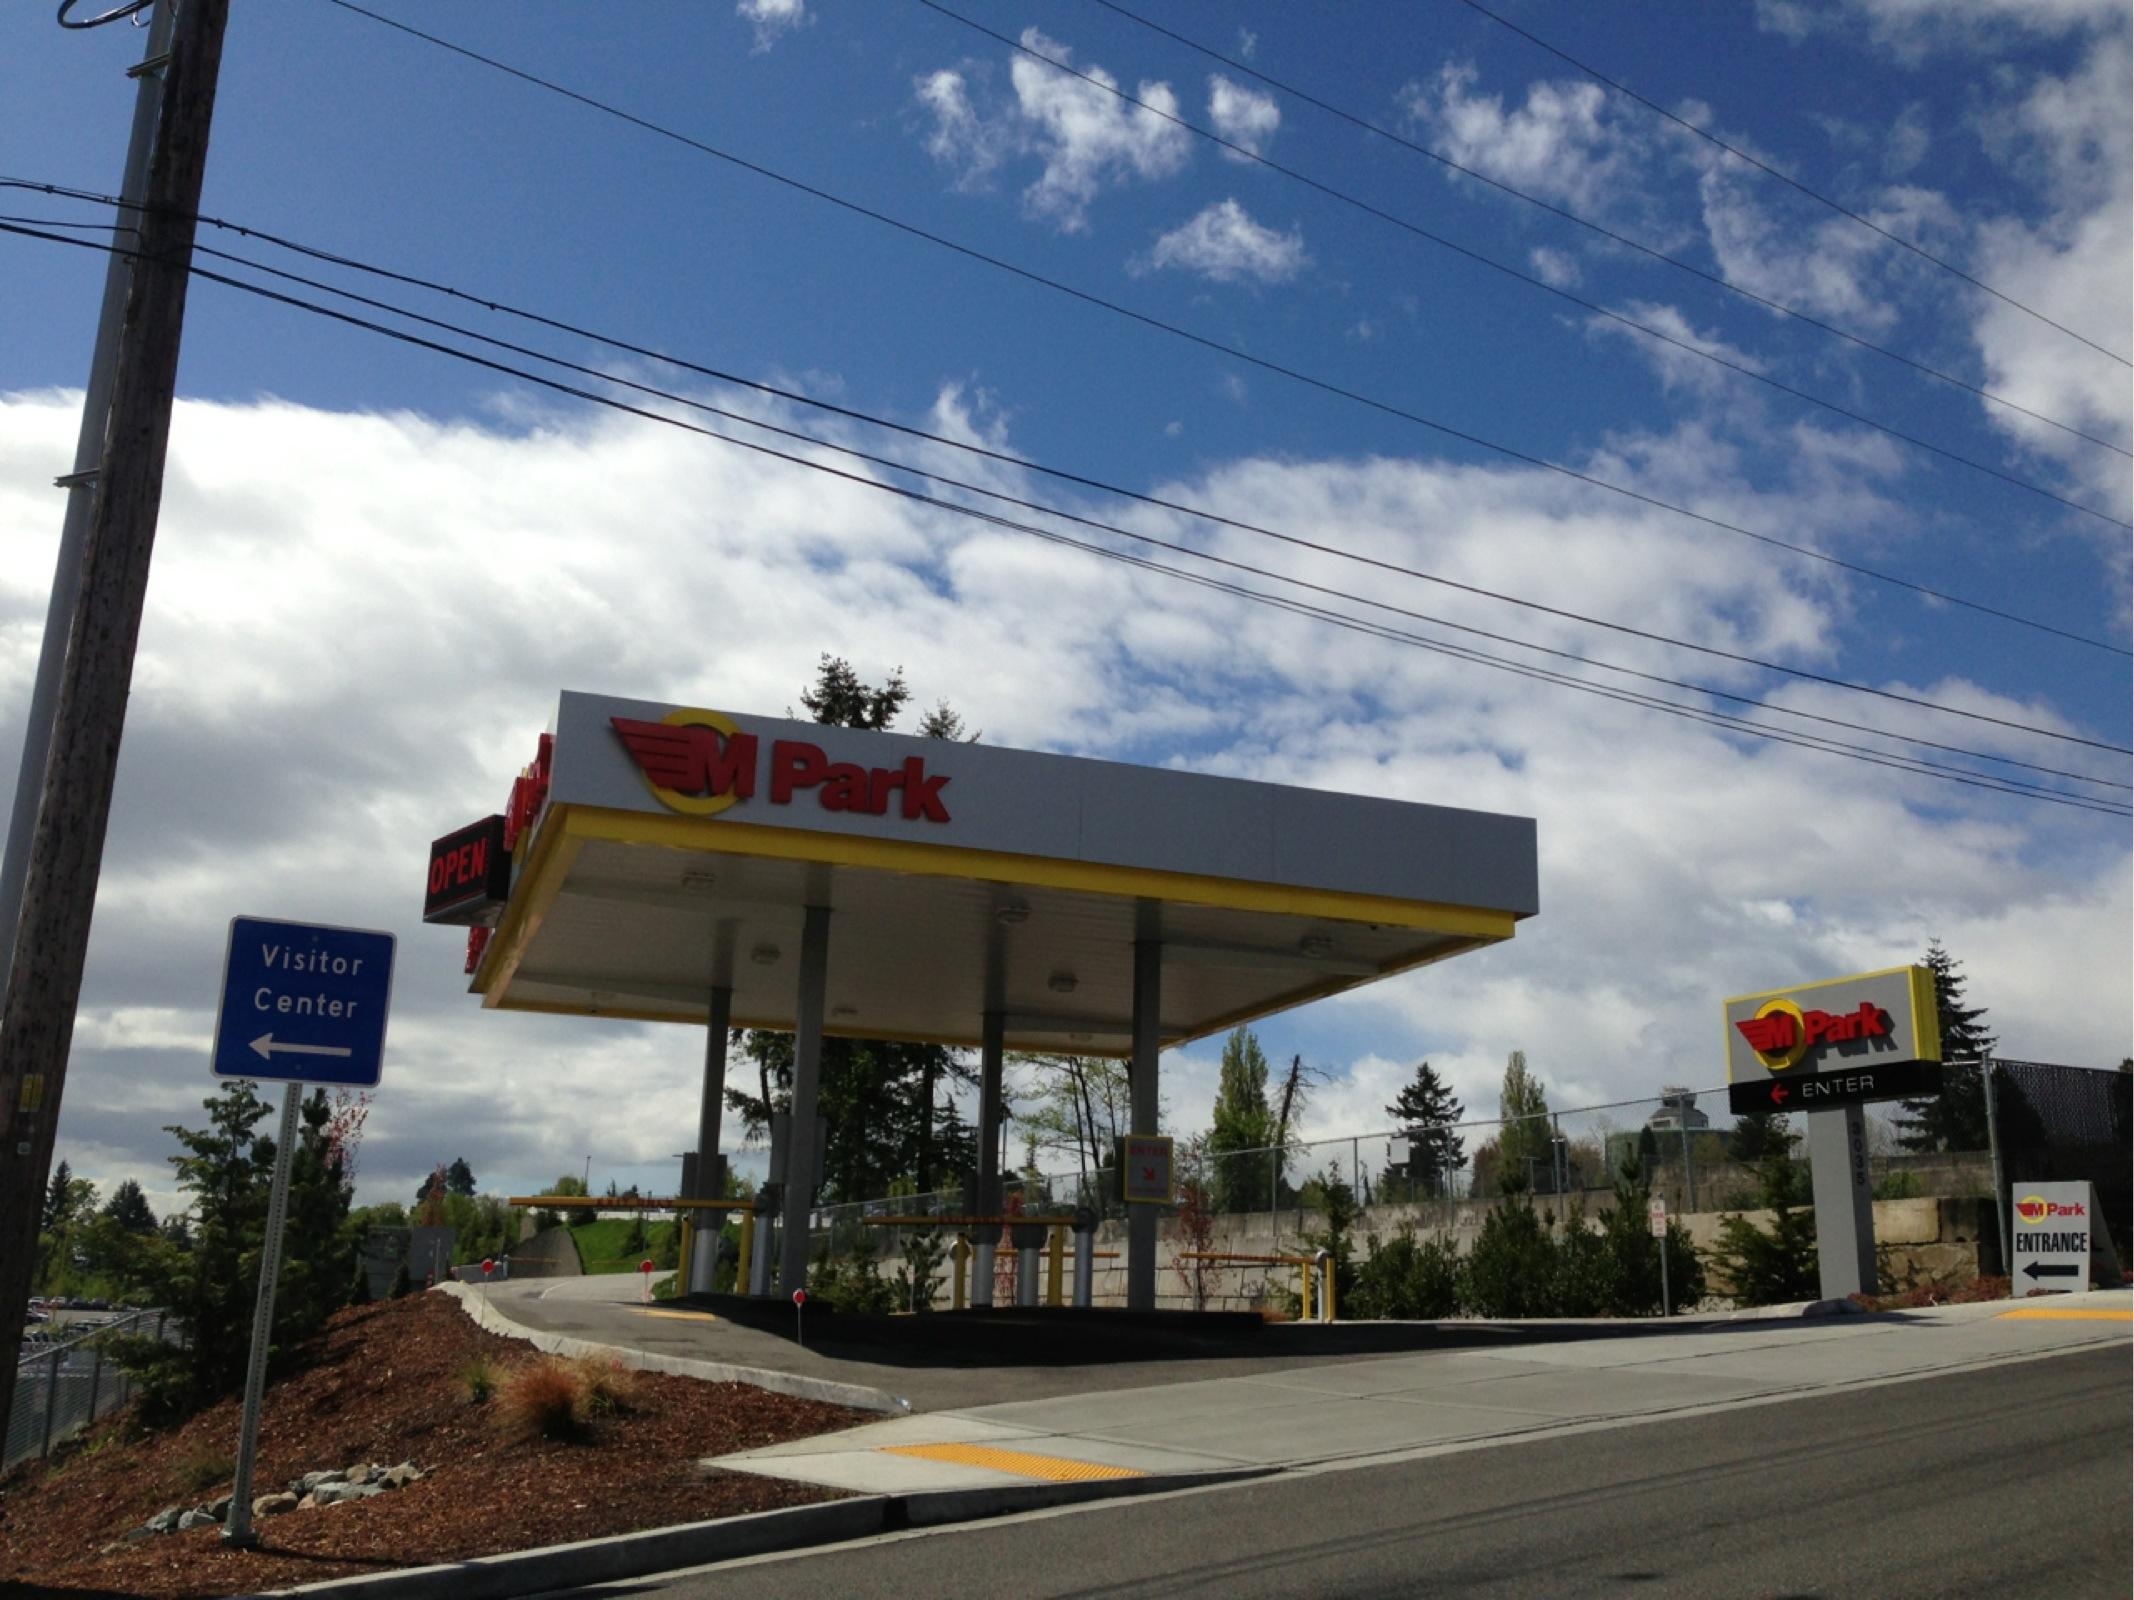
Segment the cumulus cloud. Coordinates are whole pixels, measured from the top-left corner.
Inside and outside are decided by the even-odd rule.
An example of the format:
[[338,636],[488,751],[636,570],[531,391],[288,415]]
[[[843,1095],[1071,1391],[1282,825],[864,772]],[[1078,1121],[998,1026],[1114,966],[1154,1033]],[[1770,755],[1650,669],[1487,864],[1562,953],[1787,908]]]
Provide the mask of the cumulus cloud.
[[[141,1179],[160,1208],[171,1196],[164,1122],[196,1118],[226,921],[241,911],[396,930],[402,939],[386,1074],[364,1159],[365,1198],[406,1197],[434,1161],[464,1154],[486,1186],[523,1190],[594,1159],[595,1181],[672,1182],[673,1130],[693,1121],[701,1041],[692,1029],[484,1012],[464,991],[458,937],[418,922],[420,864],[429,839],[495,808],[565,687],[777,712],[833,650],[875,681],[900,664],[922,702],[945,696],[992,740],[1537,816],[1544,911],[1511,943],[1267,1025],[1334,1072],[1313,1131],[1380,1126],[1385,1074],[1429,1053],[1473,1105],[1490,1106],[1506,1049],[1525,1047],[1561,1105],[1646,1093],[1665,1080],[1709,1084],[1715,998],[1793,976],[1909,960],[1937,933],[1959,954],[2011,1053],[2108,1063],[2124,1054],[2125,1009],[2067,997],[2123,994],[2130,958],[2126,829],[1732,736],[1163,580],[626,417],[513,405],[508,425],[258,403],[181,402],[59,1147],[87,1177]],[[1538,473],[1388,457],[1218,461],[1154,492],[1476,583],[1752,653],[1824,661],[1847,644],[1848,590],[1808,568],[1775,586],[1763,555]],[[70,459],[78,395],[0,395],[0,539],[0,750],[18,739],[57,526],[48,484]],[[1798,462],[1753,490],[1720,440],[1690,431],[1621,441],[1609,474],[1842,549],[1860,526],[1892,524]],[[1135,526],[1309,580],[1638,666],[1679,667],[1657,644],[1594,640],[1578,627],[1142,507]],[[1012,410],[969,379],[943,388],[933,418],[955,433],[1001,441]],[[1199,1046],[1166,1062],[1172,1111],[1186,1132],[1205,1123],[1212,1051]],[[958,472],[1049,499],[1006,465],[962,461]],[[1928,686],[1946,698],[1983,694],[1962,681]]]
[[808,19],[806,0],[737,0],[736,14],[751,24],[754,30],[755,50],[759,53],[768,51],[780,37],[798,27]]
[[1210,205],[1181,226],[1159,237],[1146,262],[1152,268],[1174,268],[1199,273],[1220,283],[1249,279],[1267,284],[1292,281],[1309,261],[1300,232],[1277,232],[1256,222],[1233,198]]
[[1399,102],[1411,125],[1430,134],[1438,151],[1461,164],[1520,190],[1590,214],[1616,209],[1637,187],[1638,164],[1649,140],[1636,125],[1619,123],[1602,87],[1588,82],[1537,82],[1529,86],[1525,105],[1508,107],[1501,96],[1474,92],[1477,73],[1472,66],[1447,63],[1432,82],[1410,82],[1400,93]]
[[[1254,153],[1263,153],[1279,127],[1281,119],[1280,107],[1273,96],[1236,83],[1217,73],[1209,77],[1209,115],[1215,131],[1231,143]],[[1234,160],[1245,159],[1231,151],[1224,151],[1227,158]]]
[[1566,288],[1575,286],[1580,283],[1582,276],[1577,260],[1567,252],[1539,245],[1529,252],[1529,263],[1537,276],[1553,287]]
[[[1173,118],[1182,115],[1177,96],[1167,83],[1143,81],[1135,91],[1138,106],[1115,94],[1119,81],[1099,67],[1086,68],[1092,82],[1020,53],[1009,66],[1012,98],[982,109],[973,97],[971,72],[946,68],[915,79],[915,94],[930,123],[928,153],[956,171],[959,184],[977,184],[1010,157],[1032,157],[1040,163],[1039,175],[1023,192],[1028,214],[1070,234],[1087,228],[1089,206],[1107,186],[1166,178],[1183,169],[1189,158],[1192,135]],[[1063,63],[1072,62],[1072,51],[1032,27],[1021,36],[1024,48]]]

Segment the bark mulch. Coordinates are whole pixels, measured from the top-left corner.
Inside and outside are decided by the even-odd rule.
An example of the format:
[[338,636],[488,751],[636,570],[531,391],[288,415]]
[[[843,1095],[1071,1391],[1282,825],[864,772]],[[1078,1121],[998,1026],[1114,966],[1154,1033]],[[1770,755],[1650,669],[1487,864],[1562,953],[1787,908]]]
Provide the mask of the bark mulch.
[[169,1431],[138,1435],[128,1408],[52,1462],[27,1463],[0,1483],[0,1595],[98,1594],[190,1600],[485,1555],[836,1498],[836,1493],[739,1474],[699,1473],[700,1458],[840,1429],[873,1419],[862,1413],[753,1388],[651,1373],[632,1373],[626,1409],[593,1418],[571,1442],[543,1439],[512,1423],[501,1400],[471,1401],[466,1372],[481,1357],[501,1376],[542,1359],[525,1345],[480,1330],[448,1296],[433,1293],[342,1311],[303,1356],[302,1366],[267,1390],[254,1495],[274,1492],[308,1471],[411,1460],[428,1475],[409,1486],[373,1498],[259,1518],[260,1550],[226,1550],[217,1526],[107,1548],[166,1506],[197,1506],[229,1492],[240,1408],[227,1400]]

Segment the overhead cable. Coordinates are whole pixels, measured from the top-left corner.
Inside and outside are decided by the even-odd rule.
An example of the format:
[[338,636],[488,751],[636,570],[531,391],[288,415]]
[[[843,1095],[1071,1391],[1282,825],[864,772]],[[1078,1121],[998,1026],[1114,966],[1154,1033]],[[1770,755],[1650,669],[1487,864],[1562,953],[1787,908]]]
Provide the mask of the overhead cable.
[[2124,366],[2134,367],[2134,361],[2049,317],[1938,256],[1813,189],[1801,181],[1701,127],[1603,73],[1476,0],[1458,0],[1462,4],[1568,64],[1608,88],[1632,100],[1692,134],[1955,277]]
[[[735,437],[659,412],[535,373],[383,324],[253,283],[196,266],[192,269],[195,276],[234,288],[261,298],[359,328],[480,367],[514,377],[541,387],[595,404],[694,433],[862,486],[1010,530],[1073,545],[1110,558],[1145,564],[1144,558],[1130,557],[1123,553],[1077,540],[1053,530],[1040,528],[973,507],[850,471],[770,446]],[[1868,753],[1855,746],[1844,746],[1849,750],[1856,752],[1860,759],[1871,759],[1884,766],[1903,762],[1909,769],[1949,781],[1990,788],[2090,809],[2111,809],[2114,803],[2052,790],[1995,775],[1971,773],[1967,774],[1918,759],[1885,752]],[[2064,741],[2125,754],[2131,753],[2123,747],[2107,745],[2081,737],[2010,722],[1980,713],[1966,711],[1834,679],[1817,679],[1827,682],[1957,716],[1964,717]],[[1158,544],[1195,558],[1258,573],[1276,580],[1334,595],[1354,601],[1360,598],[1277,573],[1266,573],[1264,569],[1246,568],[1243,564],[1120,529],[1109,530],[1147,543]],[[120,253],[130,255],[135,253],[116,246],[92,243],[15,225],[0,225],[0,230],[82,248],[105,250],[120,249]],[[1836,744],[1812,735],[1795,735],[1774,730],[1760,724],[1743,723],[1744,730],[1784,742],[1794,742],[1802,738],[1816,740],[1819,746]],[[875,458],[867,458],[898,471],[924,478],[940,479],[925,469]],[[1259,592],[1239,589],[1239,594],[1265,602],[1297,607],[1306,603],[1278,596],[1270,597]],[[856,455],[860,452],[809,437],[774,428],[773,430],[818,446]],[[1221,581],[1158,566],[1157,570],[1170,571],[1189,580],[1222,587]],[[1617,695],[1633,692],[1612,690],[1583,680],[1573,680],[1589,690]],[[1503,663],[1501,658],[1487,657],[1489,661],[1532,673],[1546,671],[1517,663]],[[1680,710],[1692,712],[1701,717],[1726,716],[1722,713],[1708,713],[1699,708],[1683,708],[1674,702],[1666,702]],[[1348,618],[1348,624],[1361,628],[1383,629],[1385,625],[1366,622],[1362,619]],[[701,404],[660,391],[651,391],[663,398],[686,405]],[[1071,514],[1047,508],[1038,508],[1050,514],[1073,520],[1086,521]],[[607,374],[593,374],[599,381],[612,383],[620,381]],[[1466,646],[1456,646],[1436,640],[1434,644],[1457,650],[1468,650]],[[754,427],[768,426],[753,419],[739,418]],[[540,358],[569,366],[551,357]],[[410,315],[392,308],[393,314]],[[1798,673],[1798,669],[1778,669]],[[2082,781],[2101,782],[2083,777]],[[487,336],[469,334],[479,339]],[[467,334],[468,330],[452,329]],[[1900,739],[1905,735],[1889,735]],[[1368,605],[1376,602],[1361,601]]]
[[1167,110],[1119,86],[1103,74],[1081,68],[1002,33],[935,0],[916,0],[917,4],[1011,49],[1197,136],[1250,163],[1254,163],[1332,199],[1473,262],[1646,337],[1911,446],[2114,526],[2134,532],[2134,524],[2060,493],[2036,481],[1967,456],[1791,384],[1699,342],[1670,333],[1446,237]]
[[[1796,678],[1966,717],[1974,713],[1640,628],[1453,579],[1411,566],[1227,516],[1189,503],[1165,499],[953,436],[942,434],[719,369],[587,328],[220,218],[201,215],[195,223],[251,237],[297,254],[458,300],[696,374],[946,448],[1297,548],[1579,624]],[[789,429],[414,311],[409,308],[208,246],[196,245],[197,252],[620,387],[962,490],[1216,563],[1448,628],[1649,681],[1734,701],[1784,715],[2105,787],[2134,788],[2126,784],[1779,705],[1528,641],[1261,569],[1050,505]],[[2003,724],[2024,732],[2047,733],[2024,724]]]
[[2052,428],[2125,456],[2134,456],[2134,451],[1817,317],[1611,227],[1459,161],[1375,121],[1143,15],[1114,0],[1090,0],[1110,12],[1351,125],[1641,255],[1674,268],[1716,288],[1908,368],[1922,376],[1950,386]]
[[2107,642],[1738,525],[1466,431],[1109,300],[788,175],[568,87],[371,10],[351,0],[325,2],[763,178],[977,262],[1194,345],[1520,463],[1550,471],[1629,500],[1940,602],[2122,655],[2130,653]]

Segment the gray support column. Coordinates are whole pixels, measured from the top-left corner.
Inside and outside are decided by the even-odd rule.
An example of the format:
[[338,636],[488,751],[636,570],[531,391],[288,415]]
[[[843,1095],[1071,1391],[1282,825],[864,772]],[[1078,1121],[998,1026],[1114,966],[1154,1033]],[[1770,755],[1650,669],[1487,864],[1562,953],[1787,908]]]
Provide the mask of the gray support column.
[[[716,984],[710,992],[695,1168],[696,1188],[690,1199],[722,1199],[725,1193],[725,1167],[719,1151],[731,1016],[732,990],[730,983]],[[693,1240],[692,1260],[684,1265],[685,1285],[689,1293],[711,1293],[725,1213],[695,1212],[691,1218]]]
[[[1158,1070],[1162,969],[1162,946],[1160,938],[1140,937],[1135,941],[1132,1027],[1133,1049],[1130,1095],[1130,1132],[1141,1137],[1158,1133]],[[1128,1205],[1127,1307],[1129,1311],[1154,1311],[1157,1270],[1156,1255],[1159,1209],[1151,1204]]]
[[1807,1113],[1808,1145],[1817,1232],[1821,1298],[1840,1299],[1855,1292],[1876,1294],[1879,1287],[1872,1209],[1872,1191],[1863,1108],[1856,1106]]
[[[981,1057],[981,1078],[977,1140],[979,1164],[976,1211],[987,1216],[1000,1214],[1003,1203],[1000,1154],[1002,1125],[1005,1015],[995,1007],[984,1012]],[[974,1306],[992,1306],[997,1243],[1001,1229],[980,1225],[971,1232],[976,1245],[971,1301]]]
[[816,1129],[826,995],[830,908],[813,904],[806,908],[799,967],[794,1073],[785,1163],[779,1289],[783,1296],[805,1286],[811,1212],[816,1182]]

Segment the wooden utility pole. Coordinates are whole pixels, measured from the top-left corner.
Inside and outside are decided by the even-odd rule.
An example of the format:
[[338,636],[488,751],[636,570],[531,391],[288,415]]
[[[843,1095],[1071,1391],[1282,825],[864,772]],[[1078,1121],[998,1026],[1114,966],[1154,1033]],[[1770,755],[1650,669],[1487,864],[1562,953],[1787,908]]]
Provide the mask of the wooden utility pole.
[[[229,0],[184,0],[176,18],[107,425],[28,869],[13,961],[0,1020],[0,1339],[15,1349],[22,1331],[94,904],[159,509],[191,259]],[[0,1419],[12,1405],[15,1364],[0,1361]]]

